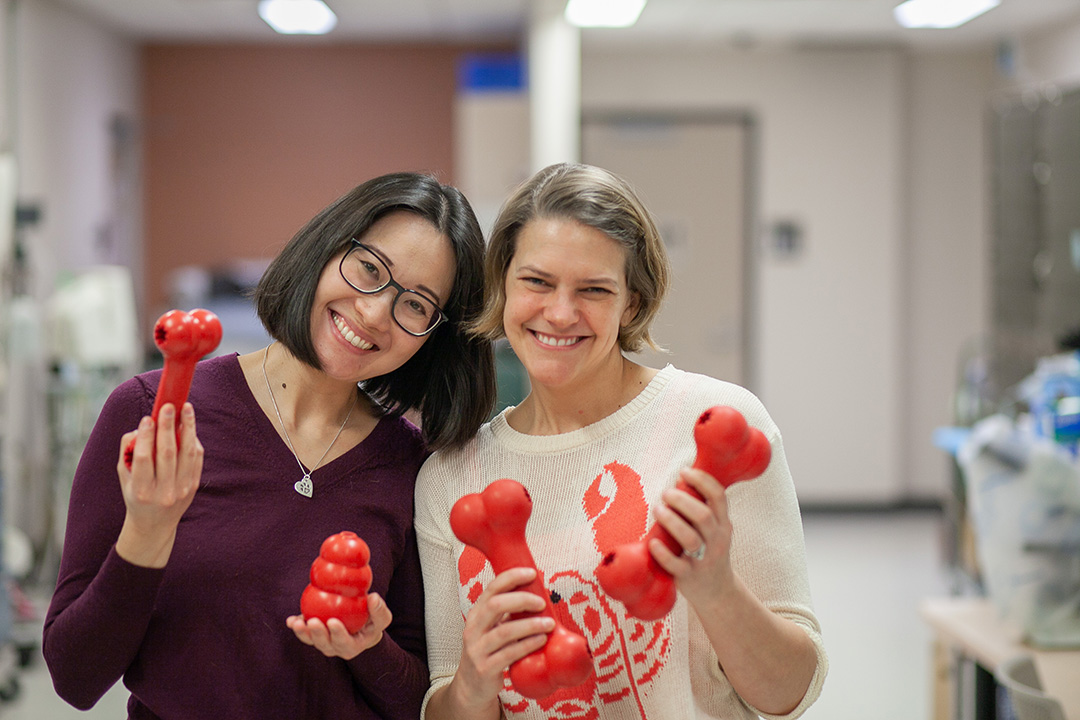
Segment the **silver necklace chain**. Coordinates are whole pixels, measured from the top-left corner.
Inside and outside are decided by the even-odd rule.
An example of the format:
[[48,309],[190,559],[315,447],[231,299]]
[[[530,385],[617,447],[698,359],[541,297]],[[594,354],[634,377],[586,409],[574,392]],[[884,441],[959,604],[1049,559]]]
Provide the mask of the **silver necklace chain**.
[[311,470],[307,470],[299,458],[295,450],[283,421],[267,375],[265,366],[270,345],[264,350],[264,355],[261,367],[264,379],[273,407],[287,444],[303,475],[302,479],[294,483],[294,489],[300,494],[310,498],[313,494],[313,485],[311,479],[311,475],[321,464],[323,460],[337,441],[349,420],[356,405],[355,398],[335,437]]

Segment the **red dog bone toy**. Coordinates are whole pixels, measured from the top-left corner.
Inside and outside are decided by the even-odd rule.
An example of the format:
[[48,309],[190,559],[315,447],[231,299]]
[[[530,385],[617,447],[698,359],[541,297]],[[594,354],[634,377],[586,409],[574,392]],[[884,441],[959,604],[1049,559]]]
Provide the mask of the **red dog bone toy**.
[[[450,525],[458,539],[482,552],[489,559],[496,574],[515,567],[537,568],[525,539],[525,528],[532,511],[532,501],[524,487],[514,480],[500,479],[490,484],[482,493],[465,495],[451,508]],[[561,687],[572,687],[585,681],[593,672],[592,656],[584,637],[564,627],[555,616],[550,598],[537,571],[537,577],[524,588],[545,600],[545,609],[538,613],[521,613],[513,615],[512,619],[542,615],[553,618],[556,624],[544,646],[512,664],[509,671],[511,682],[521,695],[535,699],[546,697]]]
[[[658,565],[648,549],[648,542],[653,538],[659,539],[675,554],[683,553],[683,548],[659,523],[655,523],[642,540],[620,546],[605,555],[595,572],[599,584],[608,595],[624,604],[629,614],[643,620],[656,620],[667,614],[674,605],[677,591],[672,576]],[[771,448],[763,433],[748,426],[743,416],[732,407],[716,406],[703,412],[693,427],[697,453],[693,467],[706,471],[725,487],[739,481],[754,478],[764,472],[771,458]],[[701,500],[701,494],[680,479],[675,487]]]
[[[178,310],[172,310],[159,317],[154,329],[154,342],[164,356],[164,366],[152,411],[152,418],[157,421],[160,408],[167,403],[172,403],[178,414],[186,400],[197,361],[216,348],[222,338],[222,329],[218,316],[204,309],[196,309],[188,313]],[[134,439],[125,450],[125,463],[130,469],[134,451]],[[179,438],[179,418],[177,417],[176,433]]]
[[300,602],[301,612],[306,619],[317,618],[325,623],[331,618],[339,618],[350,634],[354,634],[367,622],[369,615],[367,593],[372,581],[372,572],[369,564],[370,552],[366,543],[352,531],[344,531],[326,538],[322,543],[319,555],[312,564],[310,572],[310,583],[302,594]]

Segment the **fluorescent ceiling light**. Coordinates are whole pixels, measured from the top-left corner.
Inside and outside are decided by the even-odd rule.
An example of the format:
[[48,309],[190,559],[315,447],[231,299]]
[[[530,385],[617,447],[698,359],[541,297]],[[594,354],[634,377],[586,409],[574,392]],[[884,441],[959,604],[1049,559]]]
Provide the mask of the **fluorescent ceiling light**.
[[283,34],[324,34],[333,29],[337,22],[337,17],[329,7],[321,0],[259,0],[258,9],[259,16],[276,31]]
[[645,6],[646,0],[569,0],[564,13],[567,21],[578,27],[628,27],[634,25]]
[[1001,0],[909,0],[894,8],[894,15],[899,24],[908,28],[952,28],[957,27],[999,5]]

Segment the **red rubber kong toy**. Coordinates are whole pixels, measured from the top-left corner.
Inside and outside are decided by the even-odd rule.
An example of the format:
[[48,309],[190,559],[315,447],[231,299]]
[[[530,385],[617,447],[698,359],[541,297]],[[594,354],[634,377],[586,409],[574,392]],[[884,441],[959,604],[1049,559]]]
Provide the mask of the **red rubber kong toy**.
[[[681,545],[659,524],[655,523],[642,540],[617,547],[603,557],[595,572],[598,581],[605,593],[624,604],[629,614],[644,621],[656,620],[666,615],[673,607],[676,597],[676,589],[673,577],[658,565],[648,549],[648,542],[653,538],[660,539],[675,555],[683,552]],[[717,406],[704,411],[694,425],[694,437],[698,452],[692,467],[706,471],[725,487],[739,481],[757,477],[765,471],[771,458],[771,448],[763,433],[749,426],[740,412],[728,406]],[[681,480],[675,486],[700,500],[702,495]]]
[[319,555],[312,564],[310,572],[310,583],[302,594],[300,602],[301,612],[306,619],[317,618],[325,623],[331,618],[339,618],[350,634],[354,634],[364,626],[369,616],[367,594],[372,581],[372,572],[369,565],[370,551],[365,541],[349,530],[329,536],[322,544]]
[[[525,528],[532,511],[532,501],[524,487],[514,480],[500,479],[490,484],[482,493],[463,496],[452,507],[450,517],[451,528],[460,541],[477,549],[487,557],[497,574],[514,567],[537,568],[526,542]],[[535,699],[547,697],[561,687],[571,687],[581,684],[593,674],[592,657],[585,638],[563,626],[555,616],[549,594],[544,587],[538,572],[537,577],[523,588],[544,599],[546,608],[538,613],[521,613],[513,615],[512,619],[543,615],[554,619],[556,624],[544,646],[510,665],[509,675],[514,688],[523,696]]]
[[[167,403],[172,403],[178,414],[187,398],[196,362],[215,349],[220,342],[222,335],[221,323],[215,314],[202,308],[189,311],[171,310],[160,317],[154,327],[154,341],[164,358],[164,366],[152,411],[152,418],[156,423],[161,406]],[[134,440],[125,449],[125,463],[130,469],[134,452]],[[179,419],[177,419],[177,437],[179,437]]]

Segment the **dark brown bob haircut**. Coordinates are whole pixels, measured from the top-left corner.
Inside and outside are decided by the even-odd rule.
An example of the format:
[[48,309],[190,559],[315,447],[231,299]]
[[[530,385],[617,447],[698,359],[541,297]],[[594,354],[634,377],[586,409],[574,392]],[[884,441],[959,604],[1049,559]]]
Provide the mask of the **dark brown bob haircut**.
[[430,450],[463,446],[488,418],[494,405],[496,389],[493,352],[490,341],[467,334],[463,329],[476,320],[483,307],[484,291],[482,269],[484,246],[483,236],[473,210],[461,192],[424,173],[392,173],[364,182],[318,213],[288,243],[264,273],[253,294],[258,315],[270,336],[282,344],[297,358],[316,369],[322,369],[311,339],[311,315],[317,284],[326,265],[350,247],[351,238],[361,239],[375,222],[389,213],[405,210],[427,220],[451,242],[457,268],[452,289],[442,308],[448,319],[438,326],[409,360],[393,372],[363,381],[360,386],[392,416],[414,409],[419,412],[423,435]]
[[485,261],[485,278],[489,296],[484,312],[472,326],[472,332],[491,341],[504,336],[503,317],[506,300],[505,285],[507,271],[516,250],[517,238],[523,227],[535,219],[569,219],[599,230],[620,245],[626,252],[625,272],[629,291],[637,298],[638,306],[634,318],[620,330],[618,341],[622,352],[638,352],[646,346],[658,348],[648,331],[667,293],[671,273],[665,247],[651,215],[630,185],[623,179],[604,169],[582,164],[560,163],[543,169],[519,186],[504,203],[494,224]]

